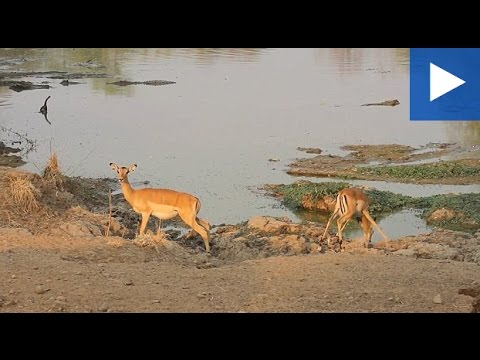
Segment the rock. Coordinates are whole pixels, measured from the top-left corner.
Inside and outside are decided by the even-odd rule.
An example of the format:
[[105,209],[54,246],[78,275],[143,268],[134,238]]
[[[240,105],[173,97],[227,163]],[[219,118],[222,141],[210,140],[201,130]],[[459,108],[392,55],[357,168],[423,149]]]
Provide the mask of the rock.
[[463,256],[458,249],[452,248],[447,245],[436,244],[432,243],[419,242],[414,244],[407,249],[402,249],[395,252],[397,254],[415,256],[420,258],[437,259],[463,260]]
[[126,286],[130,286],[134,285],[134,282],[131,280],[129,280],[125,282],[124,285]]
[[107,312],[109,309],[107,304],[104,303],[102,304],[98,307],[98,311],[101,312]]
[[470,296],[472,297],[476,297],[480,296],[480,286],[474,286],[472,287],[466,288],[462,288],[458,290],[458,293],[464,295]]
[[432,222],[444,221],[448,221],[456,217],[457,213],[453,210],[444,208],[441,208],[436,210],[428,217],[427,221]]
[[310,243],[309,247],[310,248],[306,250],[310,250],[308,251],[314,253],[318,252],[321,252],[322,248],[319,244],[314,243]]
[[281,253],[295,254],[296,255],[300,254],[307,253],[306,242],[305,238],[301,236],[292,234],[293,235],[287,235],[273,236],[267,239],[270,245],[273,249],[275,249]]
[[324,231],[324,229],[319,227],[315,227],[313,228],[308,228],[304,231],[304,235],[309,237],[313,237],[318,238],[322,236]]
[[443,304],[443,301],[440,294],[436,294],[438,295],[434,296],[433,301],[433,303],[438,304]]
[[321,154],[322,152],[322,150],[318,148],[306,147],[297,147],[297,150],[312,154]]
[[273,233],[285,231],[289,228],[290,224],[286,222],[278,220],[272,217],[264,216],[258,216],[250,219],[247,224],[248,228],[255,230],[271,233]]
[[35,288],[35,293],[38,294],[43,294],[50,290],[50,289],[42,285],[37,285]]

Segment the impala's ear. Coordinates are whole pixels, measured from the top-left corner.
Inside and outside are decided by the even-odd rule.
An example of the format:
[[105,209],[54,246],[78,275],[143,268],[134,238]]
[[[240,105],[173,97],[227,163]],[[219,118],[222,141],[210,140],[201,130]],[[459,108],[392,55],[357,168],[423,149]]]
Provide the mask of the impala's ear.
[[132,172],[136,170],[137,166],[137,164],[133,164],[129,166],[128,171],[128,172]]
[[113,170],[118,172],[118,168],[119,168],[117,164],[111,162],[109,165],[110,165]]

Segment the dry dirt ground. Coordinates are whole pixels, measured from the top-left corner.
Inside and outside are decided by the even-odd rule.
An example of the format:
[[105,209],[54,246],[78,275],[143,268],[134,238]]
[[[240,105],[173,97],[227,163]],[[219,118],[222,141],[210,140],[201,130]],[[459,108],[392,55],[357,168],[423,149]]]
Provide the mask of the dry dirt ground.
[[[90,191],[92,186],[99,190],[105,182],[98,182],[95,186],[86,184],[81,192],[79,186],[49,174],[46,178],[0,167],[0,274],[0,312],[473,312],[475,290],[480,284],[480,232],[474,235],[442,230],[429,234],[376,244],[365,249],[359,241],[348,241],[345,252],[339,252],[335,243],[330,247],[321,238],[324,226],[312,223],[295,224],[287,219],[257,217],[241,224],[218,226],[212,229],[212,254],[205,254],[201,237],[190,239],[174,231],[162,237],[148,236],[142,239],[127,239],[134,228],[128,221],[130,210],[116,207],[109,236],[105,236],[109,219],[108,210],[99,211],[103,198],[97,201]],[[12,190],[12,184],[35,188],[30,202],[22,203],[22,198]]]

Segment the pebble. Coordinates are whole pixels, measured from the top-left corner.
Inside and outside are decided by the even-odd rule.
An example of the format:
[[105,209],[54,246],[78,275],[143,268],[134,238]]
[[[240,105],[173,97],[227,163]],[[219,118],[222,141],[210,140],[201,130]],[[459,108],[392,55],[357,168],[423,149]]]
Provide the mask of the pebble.
[[42,285],[37,285],[35,288],[35,293],[38,294],[43,294],[51,289],[45,287]]
[[443,304],[443,301],[440,294],[437,294],[433,299],[433,303],[438,304]]

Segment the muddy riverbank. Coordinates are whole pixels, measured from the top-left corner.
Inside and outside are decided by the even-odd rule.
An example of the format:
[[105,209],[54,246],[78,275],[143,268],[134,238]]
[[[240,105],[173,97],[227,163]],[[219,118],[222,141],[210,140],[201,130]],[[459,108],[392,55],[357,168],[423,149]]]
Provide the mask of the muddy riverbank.
[[290,164],[287,171],[290,175],[320,177],[332,177],[346,179],[375,180],[423,184],[477,184],[480,176],[480,148],[474,147],[467,148],[452,144],[427,144],[423,147],[415,148],[408,146],[392,144],[393,145],[347,145],[340,149],[350,152],[344,156],[329,154],[322,154],[309,158],[300,159]]
[[[0,167],[2,212],[0,227],[0,270],[5,275],[0,282],[0,311],[5,312],[411,312],[473,312],[473,297],[461,293],[480,285],[480,232],[471,234],[440,229],[428,234],[380,243],[366,250],[358,239],[348,239],[345,252],[338,252],[334,241],[330,247],[320,237],[324,224],[312,223],[295,223],[288,219],[258,217],[236,224],[215,226],[212,232],[212,254],[205,254],[201,237],[187,239],[180,225],[160,238],[150,235],[142,239],[130,240],[139,222],[119,195],[114,201],[115,218],[110,223],[109,236],[106,236],[109,222],[108,195],[113,179],[74,179],[43,176]],[[12,185],[20,182],[32,191],[32,197],[25,203],[15,195]],[[152,231],[156,224],[150,223]]]

